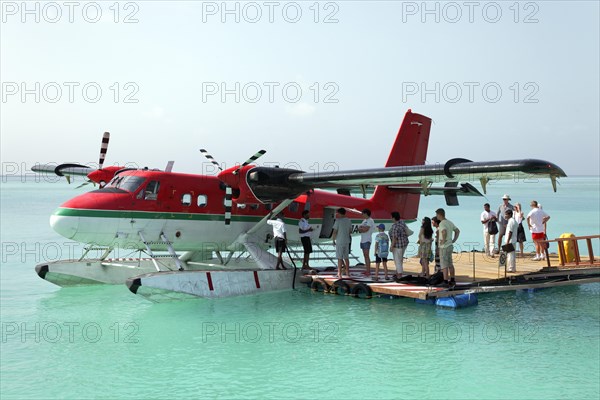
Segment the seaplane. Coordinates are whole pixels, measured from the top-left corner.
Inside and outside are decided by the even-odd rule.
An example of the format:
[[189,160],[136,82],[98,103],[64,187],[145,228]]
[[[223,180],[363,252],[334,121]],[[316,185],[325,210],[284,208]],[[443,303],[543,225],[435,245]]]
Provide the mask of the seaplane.
[[[295,169],[260,166],[254,162],[266,153],[263,149],[241,164],[225,169],[204,149],[199,150],[214,166],[213,175],[173,172],[171,160],[164,170],[143,168],[103,167],[110,137],[107,132],[103,136],[98,168],[77,164],[37,164],[32,171],[67,177],[87,177],[86,183],[99,184],[98,188],[76,196],[58,207],[50,218],[52,229],[66,238],[86,245],[82,258],[41,263],[34,268],[40,277],[59,286],[90,284],[126,284],[130,291],[154,301],[192,296],[209,298],[245,295],[274,290],[292,289],[298,280],[297,268],[286,259],[286,269],[275,269],[277,259],[270,251],[272,230],[267,221],[277,215],[283,213],[289,243],[300,242],[297,226],[304,210],[310,210],[314,244],[330,245],[337,207],[345,207],[353,225],[353,233],[357,235],[362,209],[369,208],[376,223],[391,224],[391,211],[398,211],[405,221],[414,221],[417,217],[420,196],[425,195],[443,195],[448,206],[459,205],[458,196],[482,196],[481,192],[469,182],[479,182],[485,194],[488,181],[549,178],[556,192],[557,179],[566,175],[560,167],[548,161],[533,159],[498,161],[473,161],[455,157],[443,164],[425,164],[432,120],[409,109],[405,115],[384,166],[376,168],[319,172],[307,172]],[[134,252],[140,257],[108,257],[118,249]],[[99,251],[100,256],[86,258],[91,250]]]

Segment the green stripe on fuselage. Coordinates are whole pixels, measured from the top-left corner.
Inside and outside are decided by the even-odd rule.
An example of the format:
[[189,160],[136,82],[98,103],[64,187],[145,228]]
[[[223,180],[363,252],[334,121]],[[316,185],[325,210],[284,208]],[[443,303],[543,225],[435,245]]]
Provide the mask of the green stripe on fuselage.
[[[224,221],[224,214],[186,213],[154,212],[119,210],[84,209],[64,208],[60,207],[54,213],[54,215],[61,216],[86,217],[97,218],[115,218],[158,219],[181,220],[214,221]],[[258,222],[265,216],[232,215],[232,221],[241,222]],[[299,220],[290,218],[284,218],[285,224],[297,224]],[[323,219],[317,218],[311,218],[310,222],[316,224],[321,224]],[[378,220],[374,223],[392,224],[390,220]],[[363,220],[355,219],[351,219],[352,224],[360,224]],[[413,222],[413,220],[404,222]]]

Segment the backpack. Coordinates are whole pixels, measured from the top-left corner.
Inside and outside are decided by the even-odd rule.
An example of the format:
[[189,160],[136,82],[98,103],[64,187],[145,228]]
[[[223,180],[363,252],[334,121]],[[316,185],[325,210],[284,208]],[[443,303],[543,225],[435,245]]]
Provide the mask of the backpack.
[[494,235],[498,233],[499,232],[497,224],[495,221],[490,221],[487,223],[488,227],[488,232],[490,235]]
[[443,282],[444,280],[442,271],[438,271],[430,277],[429,281],[429,285],[434,286],[439,284]]

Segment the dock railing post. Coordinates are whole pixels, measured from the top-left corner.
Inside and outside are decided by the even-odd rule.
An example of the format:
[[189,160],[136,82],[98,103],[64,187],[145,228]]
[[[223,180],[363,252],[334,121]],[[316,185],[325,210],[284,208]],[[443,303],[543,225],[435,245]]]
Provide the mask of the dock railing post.
[[565,266],[566,260],[566,253],[564,249],[564,240],[560,239],[557,239],[558,245],[559,254],[560,260],[560,266],[563,267]]
[[578,267],[581,262],[579,249],[578,242],[578,241],[574,239],[573,241],[574,243],[575,261],[575,262]]
[[473,250],[472,254],[473,256],[473,281],[475,281],[475,270],[476,258],[476,254]]
[[591,238],[587,238],[586,240],[587,244],[590,261],[591,262],[589,263],[593,265],[595,261],[594,256],[592,244]]

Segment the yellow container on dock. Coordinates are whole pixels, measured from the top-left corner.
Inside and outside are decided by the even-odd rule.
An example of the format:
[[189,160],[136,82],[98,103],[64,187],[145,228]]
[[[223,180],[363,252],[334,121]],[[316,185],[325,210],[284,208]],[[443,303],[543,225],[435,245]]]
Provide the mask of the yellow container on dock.
[[[566,260],[564,260],[565,263],[574,262],[575,260],[575,245],[574,241],[566,241],[562,243],[564,250]],[[564,233],[559,237],[562,238],[567,238],[574,237],[576,236],[572,233]],[[559,254],[559,263],[563,263],[562,257],[560,251]]]

